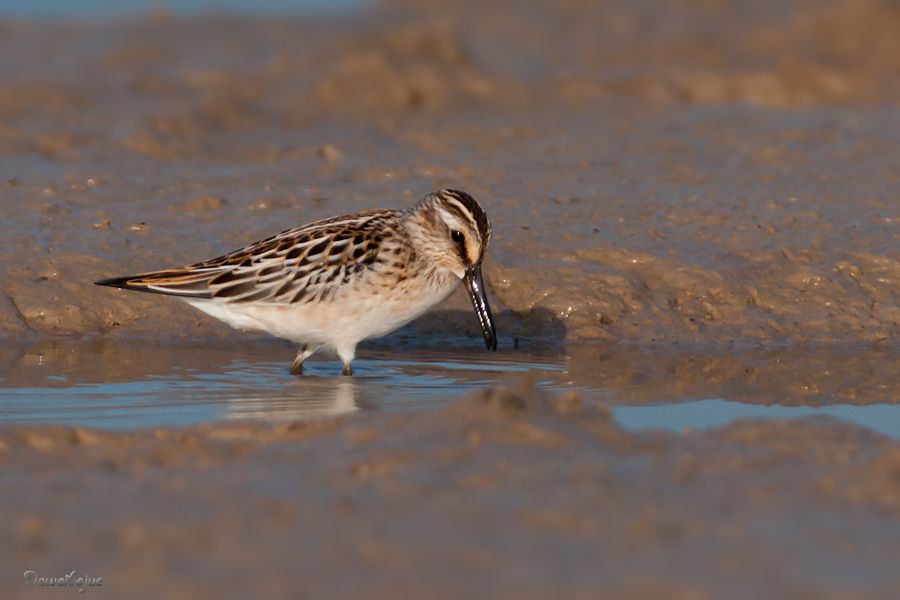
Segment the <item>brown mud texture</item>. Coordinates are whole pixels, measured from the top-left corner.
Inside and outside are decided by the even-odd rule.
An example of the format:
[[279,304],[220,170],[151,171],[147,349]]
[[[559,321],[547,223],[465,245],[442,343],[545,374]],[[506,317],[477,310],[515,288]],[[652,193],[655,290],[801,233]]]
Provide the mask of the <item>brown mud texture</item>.
[[[446,186],[466,189],[483,201],[496,231],[484,268],[504,344],[533,342],[662,345],[671,348],[875,346],[875,359],[857,362],[859,386],[881,401],[897,401],[896,377],[877,361],[900,341],[900,5],[889,0],[751,0],[480,2],[388,2],[344,16],[297,18],[178,17],[162,13],[120,22],[0,23],[0,338],[9,344],[61,335],[155,338],[245,338],[173,300],[96,288],[95,279],[204,260],[296,224],[366,208],[410,205],[429,190]],[[547,398],[527,387],[490,389],[437,412],[280,424],[216,424],[185,429],[112,433],[64,427],[0,429],[0,555],[4,556],[3,597],[29,596],[20,573],[100,575],[104,592],[178,598],[230,595],[449,596],[740,598],[893,597],[900,584],[900,445],[857,427],[826,420],[736,424],[712,431],[680,435],[624,432],[601,409],[569,397]],[[478,335],[462,294],[409,329],[415,340],[461,332]],[[892,385],[867,385],[869,370]],[[797,378],[817,384],[811,370]]]
[[871,432],[829,420],[736,423],[710,432],[629,434],[617,427],[604,408],[582,402],[575,393],[548,399],[533,389],[498,388],[478,392],[439,411],[267,424],[241,422],[125,433],[47,426],[0,430],[0,493],[4,499],[0,535],[4,549],[4,596],[28,598],[36,591],[23,585],[20,574],[29,568],[45,576],[61,576],[76,568],[82,576],[103,577],[103,591],[118,596],[182,598],[265,597],[783,598],[891,598],[900,583],[895,561],[900,551],[900,446]]

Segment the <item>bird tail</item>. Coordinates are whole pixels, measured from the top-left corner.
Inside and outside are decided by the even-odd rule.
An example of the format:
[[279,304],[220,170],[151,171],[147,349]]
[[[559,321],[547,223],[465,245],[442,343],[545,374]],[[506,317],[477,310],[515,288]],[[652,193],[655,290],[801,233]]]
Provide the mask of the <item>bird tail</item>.
[[157,271],[127,276],[104,279],[94,282],[97,285],[106,286],[130,290],[199,299],[211,298],[212,294],[209,286],[210,278],[217,274],[211,270],[183,268]]

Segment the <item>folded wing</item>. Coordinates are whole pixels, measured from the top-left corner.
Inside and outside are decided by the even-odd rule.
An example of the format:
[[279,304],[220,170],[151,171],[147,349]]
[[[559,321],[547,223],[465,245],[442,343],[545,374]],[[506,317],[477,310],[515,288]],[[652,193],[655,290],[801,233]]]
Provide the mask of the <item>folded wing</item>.
[[396,220],[396,212],[383,210],[332,219],[289,230],[217,258],[181,268],[169,269],[97,281],[98,285],[197,299],[207,299],[238,303],[249,302],[266,302],[283,303],[310,302],[327,299],[339,286],[351,283],[376,265],[383,247],[396,230],[386,220]]

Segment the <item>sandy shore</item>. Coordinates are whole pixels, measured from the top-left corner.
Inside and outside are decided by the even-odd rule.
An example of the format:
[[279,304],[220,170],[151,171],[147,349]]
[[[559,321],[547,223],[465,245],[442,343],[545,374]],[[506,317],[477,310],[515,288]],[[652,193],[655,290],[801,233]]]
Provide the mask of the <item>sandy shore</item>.
[[[486,274],[500,309],[510,309],[499,324],[505,336],[541,337],[547,328],[564,327],[566,339],[707,344],[897,343],[900,319],[900,219],[896,199],[900,123],[895,106],[897,77],[896,7],[886,2],[800,2],[788,11],[777,3],[755,3],[750,15],[697,3],[693,9],[651,11],[623,3],[490,16],[467,28],[465,9],[444,7],[428,15],[395,7],[368,17],[319,22],[148,19],[116,25],[5,25],[2,50],[7,57],[0,94],[4,251],[0,266],[0,336],[65,333],[213,336],[227,331],[176,303],[85,286],[92,279],[203,260],[298,223],[364,208],[409,205],[431,189],[454,184],[480,196],[497,226]],[[550,34],[564,24],[573,32],[563,42]]]
[[[613,594],[631,598],[789,597],[794,598],[890,597],[900,581],[892,560],[898,551],[900,445],[854,427],[830,421],[740,423],[708,433],[628,435],[613,424],[604,410],[583,405],[576,394],[550,400],[527,390],[490,389],[436,413],[262,425],[234,424],[122,434],[67,428],[24,428],[0,433],[0,489],[5,500],[1,534],[7,546],[7,568],[57,574],[77,568],[85,575],[104,576],[104,592],[185,598],[252,595],[394,597],[400,594],[433,597],[592,597]],[[14,594],[25,598],[34,590],[8,582]]]
[[[897,348],[900,341],[900,112],[900,8],[885,0],[645,3],[624,1],[549,3],[524,11],[518,3],[389,3],[364,14],[311,19],[190,19],[161,14],[121,23],[0,23],[0,362],[7,385],[29,380],[32,356],[59,374],[123,381],[153,372],[162,356],[123,353],[117,343],[180,339],[185,363],[195,340],[223,342],[237,354],[245,337],[172,300],[96,288],[95,279],[206,259],[293,225],[364,208],[407,205],[442,185],[468,189],[482,200],[495,225],[485,273],[498,316],[501,346],[571,353],[572,378],[600,386],[633,385],[633,403],[652,403],[669,389],[686,396],[699,389],[758,404],[893,403],[898,399]],[[520,381],[462,399],[439,411],[402,415],[371,414],[310,422],[220,424],[118,433],[55,426],[0,428],[0,552],[5,558],[2,597],[29,597],[21,572],[101,576],[105,593],[178,598],[292,592],[294,596],[484,596],[818,598],[891,597],[899,584],[900,444],[835,420],[746,423],[685,435],[623,432],[601,407],[572,396],[546,398]],[[461,294],[380,346],[411,351],[437,343],[477,347],[478,325]],[[100,345],[101,362],[58,349],[73,335]],[[803,347],[791,361],[767,352]]]

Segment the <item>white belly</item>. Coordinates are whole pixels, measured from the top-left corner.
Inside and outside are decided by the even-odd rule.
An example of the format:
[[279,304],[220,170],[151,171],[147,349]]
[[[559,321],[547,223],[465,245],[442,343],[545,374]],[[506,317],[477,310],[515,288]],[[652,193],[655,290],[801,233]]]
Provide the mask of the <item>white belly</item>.
[[402,289],[393,291],[348,289],[325,302],[287,304],[265,303],[229,303],[218,300],[184,299],[192,306],[238,329],[262,331],[293,342],[336,349],[354,345],[363,340],[383,336],[401,327],[441,302],[459,285],[459,279],[452,278],[437,285],[430,286],[408,280],[409,284]]

